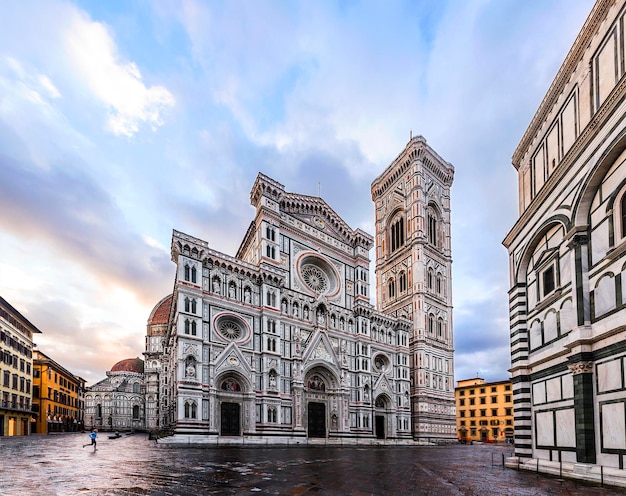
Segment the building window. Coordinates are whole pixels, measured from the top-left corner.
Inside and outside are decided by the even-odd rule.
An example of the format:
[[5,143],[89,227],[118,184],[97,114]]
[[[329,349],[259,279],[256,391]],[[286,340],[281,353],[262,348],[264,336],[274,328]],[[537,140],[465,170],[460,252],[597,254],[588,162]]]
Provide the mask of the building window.
[[460,399],[459,402],[460,406],[465,406],[465,399]]
[[401,272],[399,278],[399,289],[400,293],[401,293],[407,290],[407,276],[405,272]]
[[491,403],[497,403],[497,398],[496,396],[492,396],[491,399]]
[[498,414],[498,410],[497,408],[493,408],[492,410],[491,408],[491,415],[493,416],[497,416]]
[[139,418],[139,407],[138,405],[134,405],[133,408],[133,418],[134,420],[138,420]]
[[432,269],[428,269],[427,276],[427,288],[432,290],[433,286],[434,274]]
[[428,242],[434,246],[438,246],[438,223],[435,211],[430,207],[427,214],[428,232]]
[[543,289],[543,297],[547,296],[555,290],[555,273],[554,266],[552,265],[545,269],[542,275]]
[[184,414],[185,418],[192,419],[196,419],[197,417],[197,406],[195,401],[187,401],[184,406]]
[[404,245],[405,238],[404,229],[404,219],[401,215],[397,218],[393,220],[391,225],[390,232],[391,251],[392,253]]
[[506,408],[505,411],[505,415],[510,416],[512,415],[512,409],[510,408]]
[[196,282],[197,276],[197,270],[194,266],[190,267],[187,263],[184,268],[184,280],[186,281],[190,281],[194,283]]
[[275,407],[269,407],[268,410],[268,422],[271,423],[276,423],[277,421],[277,411]]
[[395,297],[395,283],[393,279],[391,279],[388,284],[388,288],[389,298],[391,298]]
[[480,411],[480,415],[483,417],[487,416],[486,415],[486,409],[481,409]]
[[474,405],[475,403],[475,398],[470,398],[470,405]]

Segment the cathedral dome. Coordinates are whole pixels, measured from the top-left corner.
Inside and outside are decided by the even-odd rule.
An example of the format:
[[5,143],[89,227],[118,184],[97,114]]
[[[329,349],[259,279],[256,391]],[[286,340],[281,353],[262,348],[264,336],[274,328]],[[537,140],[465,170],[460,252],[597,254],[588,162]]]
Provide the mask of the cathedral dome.
[[172,303],[172,295],[168,295],[161,300],[157,304],[152,311],[149,317],[147,325],[149,326],[156,325],[162,325],[168,323],[169,316]]
[[119,361],[111,368],[111,372],[132,372],[136,373],[143,374],[144,370],[144,361],[138,357],[136,358],[131,358]]

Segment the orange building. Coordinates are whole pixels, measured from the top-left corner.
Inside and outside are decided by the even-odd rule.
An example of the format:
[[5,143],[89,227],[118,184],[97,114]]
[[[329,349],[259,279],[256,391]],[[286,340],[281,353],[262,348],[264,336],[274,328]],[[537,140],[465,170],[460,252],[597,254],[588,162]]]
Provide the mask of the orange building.
[[38,433],[63,432],[71,432],[83,429],[84,423],[84,400],[85,380],[73,374],[42,352],[35,350],[33,364],[33,409],[36,421],[34,431]]
[[475,441],[490,442],[513,442],[513,406],[511,380],[486,383],[482,378],[477,378],[459,381],[455,390],[455,396],[457,412],[457,435],[459,440],[465,442]]

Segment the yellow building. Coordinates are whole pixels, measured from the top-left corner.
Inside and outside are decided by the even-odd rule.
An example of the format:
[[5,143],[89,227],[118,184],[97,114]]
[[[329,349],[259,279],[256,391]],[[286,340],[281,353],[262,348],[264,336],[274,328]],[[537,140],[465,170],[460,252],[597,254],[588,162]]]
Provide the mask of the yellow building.
[[36,421],[33,431],[39,433],[62,432],[71,432],[82,430],[84,425],[84,398],[85,380],[71,373],[59,364],[39,350],[35,350],[33,364],[33,410]]
[[486,382],[481,378],[475,378],[456,382],[455,395],[457,414],[457,433],[459,441],[468,442],[472,441],[495,442],[513,442],[513,402],[511,381]]
[[32,418],[31,404],[32,394],[31,389],[33,334],[42,332],[0,296],[0,436],[30,435],[31,431],[31,422]]

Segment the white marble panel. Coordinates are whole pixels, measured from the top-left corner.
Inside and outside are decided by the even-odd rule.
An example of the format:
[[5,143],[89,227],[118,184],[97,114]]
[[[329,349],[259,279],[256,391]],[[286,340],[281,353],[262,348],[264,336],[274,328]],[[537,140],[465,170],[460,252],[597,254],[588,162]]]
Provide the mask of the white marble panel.
[[615,281],[613,277],[605,276],[604,275],[597,285],[594,291],[595,317],[603,315],[616,307],[615,288]]
[[569,399],[573,398],[574,394],[573,381],[573,375],[568,374],[561,377],[562,383],[562,395],[563,399]]
[[604,221],[596,228],[592,231],[591,236],[592,257],[594,265],[600,260],[604,257],[609,247],[608,242],[609,241],[608,234],[608,222]]
[[560,377],[559,377],[546,381],[546,398],[548,402],[554,401],[558,401],[562,399],[561,388],[561,382]]
[[546,393],[545,382],[540,382],[533,384],[533,390],[532,388],[533,396],[533,405],[541,404],[546,402]]
[[527,300],[528,310],[530,310],[534,308],[536,304],[536,284],[532,283],[532,284],[529,283],[527,287]]
[[571,282],[571,253],[572,253],[569,249],[566,253],[561,256],[559,261],[560,281],[560,286],[562,287]]
[[530,350],[535,349],[543,344],[542,337],[541,326],[540,322],[536,319],[531,326],[529,335],[530,339]]
[[546,315],[544,321],[544,342],[549,342],[557,338],[557,325],[556,312],[552,311],[548,311]]
[[561,458],[562,462],[567,463],[576,463],[577,461],[576,452],[561,451]]
[[537,439],[536,444],[539,446],[554,446],[554,424],[553,411],[541,412],[536,414],[536,425]]
[[561,335],[568,333],[575,325],[575,317],[574,310],[572,306],[571,300],[566,300],[563,304],[561,308],[559,313],[560,327]]
[[557,446],[562,447],[576,447],[575,416],[575,412],[573,408],[572,409],[560,410],[556,411],[556,424]]
[[601,408],[602,430],[603,441],[602,439],[602,448],[609,449],[626,449],[626,419],[624,402],[604,404]]
[[618,359],[598,364],[597,368],[598,390],[600,392],[618,389],[622,388],[622,380],[621,359]]

